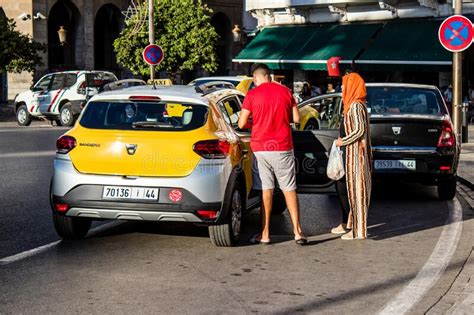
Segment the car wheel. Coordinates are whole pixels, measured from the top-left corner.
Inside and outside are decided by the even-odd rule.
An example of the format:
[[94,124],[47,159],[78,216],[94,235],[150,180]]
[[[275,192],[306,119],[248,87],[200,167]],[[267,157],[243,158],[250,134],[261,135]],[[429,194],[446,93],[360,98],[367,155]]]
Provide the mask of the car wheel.
[[26,106],[27,105],[21,105],[18,109],[16,115],[18,125],[23,126],[29,126],[31,123],[31,117]]
[[57,126],[62,126],[62,124],[60,119],[55,119],[55,122]]
[[91,219],[86,218],[72,217],[68,217],[63,215],[59,215],[53,212],[53,221],[55,229],[57,233],[62,239],[67,240],[76,240],[84,238],[88,232],[90,228],[92,221]]
[[241,187],[238,182],[236,182],[230,196],[227,201],[224,202],[224,212],[226,215],[222,224],[212,225],[209,226],[209,234],[212,243],[217,246],[233,246],[239,240],[241,227],[243,207]]
[[60,124],[63,126],[73,126],[75,119],[72,109],[72,106],[68,103],[61,108],[60,113],[60,118],[59,116]]
[[316,130],[318,129],[318,125],[317,121],[316,121],[312,119],[310,120],[306,123],[306,124],[304,128],[304,130]]
[[273,196],[272,215],[280,215],[284,213],[287,208],[286,201],[284,195],[282,191],[278,189],[277,188],[274,192]]
[[456,191],[456,186],[457,182],[455,177],[453,175],[453,177],[447,180],[440,181],[437,186],[438,196],[439,199],[444,201],[445,200],[451,200],[455,197]]

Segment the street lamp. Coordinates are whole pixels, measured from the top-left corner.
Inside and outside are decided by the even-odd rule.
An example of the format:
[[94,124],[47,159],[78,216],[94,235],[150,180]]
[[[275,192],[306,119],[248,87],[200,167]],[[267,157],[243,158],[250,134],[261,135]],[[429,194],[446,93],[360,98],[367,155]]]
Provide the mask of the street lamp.
[[64,28],[64,26],[60,26],[60,28],[57,32],[59,37],[60,44],[63,45],[66,43],[66,35],[67,31]]
[[240,42],[241,40],[241,28],[240,30],[239,25],[234,25],[234,28],[232,30],[233,41],[236,42]]

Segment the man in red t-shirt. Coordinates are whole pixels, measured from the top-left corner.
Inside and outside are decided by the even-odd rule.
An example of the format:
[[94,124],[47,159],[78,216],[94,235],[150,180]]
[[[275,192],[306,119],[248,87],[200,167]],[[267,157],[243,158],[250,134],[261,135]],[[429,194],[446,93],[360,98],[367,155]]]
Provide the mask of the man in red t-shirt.
[[293,150],[292,131],[290,123],[299,123],[299,112],[292,94],[290,90],[281,84],[271,82],[270,69],[264,64],[257,64],[253,69],[253,79],[256,87],[248,92],[244,100],[238,124],[240,128],[244,128],[248,125],[250,115],[252,119],[251,148],[257,161],[258,175],[261,182],[262,196],[262,233],[255,236],[253,241],[263,244],[270,244],[269,226],[272,207],[273,193],[275,186],[275,178],[278,180],[279,188],[283,191],[293,225],[295,240],[299,245],[308,242],[302,232],[299,217],[299,210],[296,189],[295,160]]

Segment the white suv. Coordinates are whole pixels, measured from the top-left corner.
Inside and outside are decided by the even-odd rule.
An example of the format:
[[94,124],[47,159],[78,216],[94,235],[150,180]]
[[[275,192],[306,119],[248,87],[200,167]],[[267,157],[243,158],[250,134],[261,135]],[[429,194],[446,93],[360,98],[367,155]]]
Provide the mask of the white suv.
[[20,126],[27,126],[31,123],[32,119],[39,118],[44,118],[52,121],[56,121],[58,125],[67,126],[73,125],[87,99],[98,93],[105,84],[118,80],[113,73],[101,71],[65,71],[63,72],[51,73],[44,76],[34,85],[30,89],[17,95],[14,101],[17,121]]

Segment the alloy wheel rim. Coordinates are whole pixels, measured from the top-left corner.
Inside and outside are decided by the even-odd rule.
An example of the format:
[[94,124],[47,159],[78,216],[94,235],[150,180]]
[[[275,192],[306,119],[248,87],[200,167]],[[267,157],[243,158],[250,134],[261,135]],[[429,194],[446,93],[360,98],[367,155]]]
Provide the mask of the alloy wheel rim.
[[23,124],[26,120],[26,113],[24,109],[21,109],[18,113],[18,121]]
[[68,109],[64,109],[61,113],[61,119],[63,123],[68,123],[71,117],[70,111]]
[[241,197],[240,193],[237,189],[233,194],[232,199],[232,215],[231,213],[232,219],[232,228],[234,237],[237,237],[240,233],[241,222],[242,212],[242,208]]

